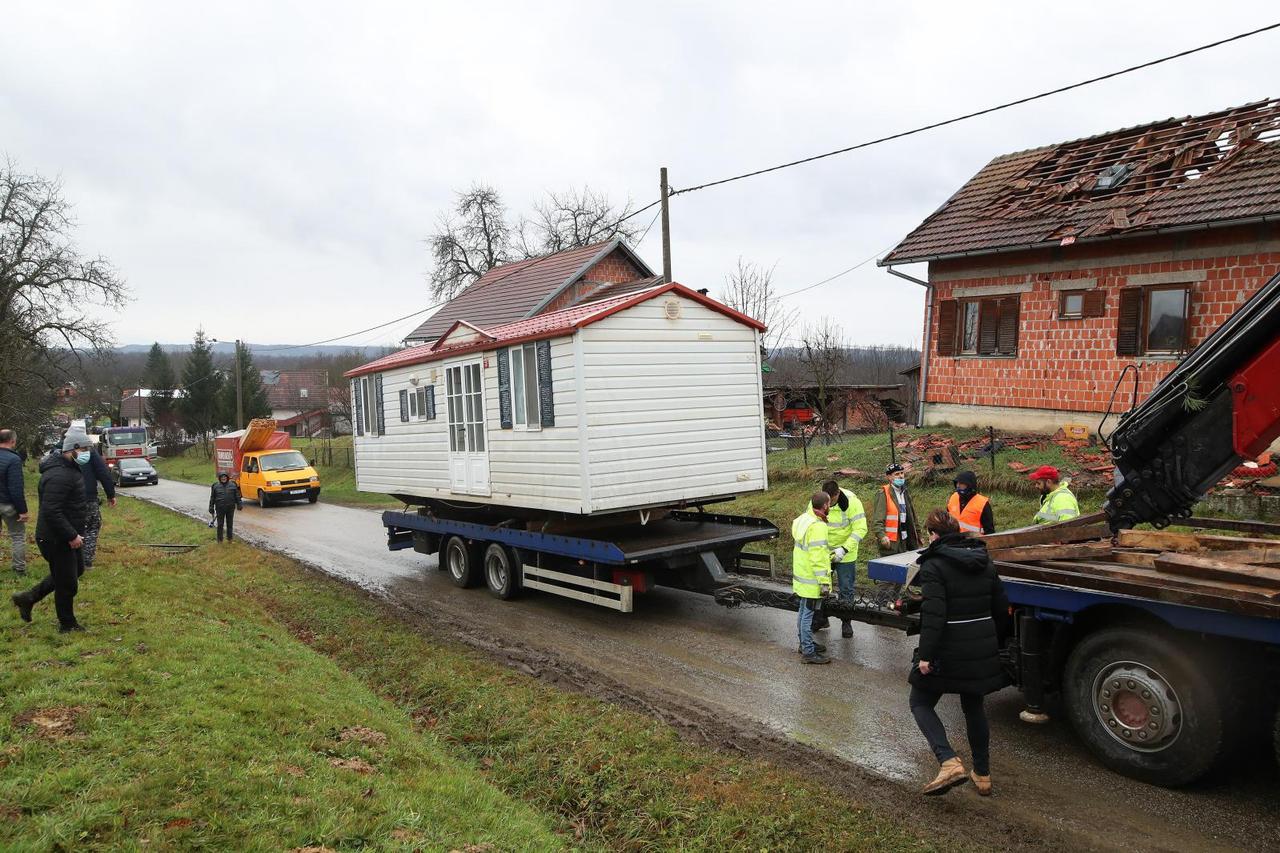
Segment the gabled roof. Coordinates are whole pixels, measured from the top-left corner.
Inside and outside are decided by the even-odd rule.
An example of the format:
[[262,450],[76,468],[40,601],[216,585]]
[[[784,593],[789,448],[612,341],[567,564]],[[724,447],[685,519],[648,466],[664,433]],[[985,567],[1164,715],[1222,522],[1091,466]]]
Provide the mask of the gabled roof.
[[1194,117],[1175,118],[995,158],[879,262],[881,266],[1060,245],[1181,228],[1251,222],[1280,213],[1280,101],[1270,99]]
[[616,250],[622,252],[646,277],[654,273],[619,237],[611,240],[566,250],[553,254],[494,267],[446,304],[407,336],[408,340],[431,341],[446,331],[455,321],[463,319],[487,327],[513,322],[528,317],[584,275],[590,268]]
[[348,371],[344,376],[353,377],[413,365],[433,362],[467,353],[567,335],[616,313],[668,293],[690,299],[755,329],[765,331],[763,324],[687,287],[673,282],[642,291],[584,304],[486,329],[487,338],[437,350],[431,343],[409,348]]
[[[314,370],[303,369],[301,370],[264,370],[260,371],[269,405],[274,410],[304,409],[314,405],[316,401],[324,399],[328,385],[328,371],[322,369]],[[304,388],[307,392],[307,396],[301,396]]]

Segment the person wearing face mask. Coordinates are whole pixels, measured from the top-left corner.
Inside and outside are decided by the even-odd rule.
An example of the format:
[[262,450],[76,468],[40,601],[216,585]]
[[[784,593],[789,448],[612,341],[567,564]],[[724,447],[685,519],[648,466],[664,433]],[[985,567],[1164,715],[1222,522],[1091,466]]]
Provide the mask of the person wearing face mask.
[[1051,524],[1079,517],[1080,512],[1077,500],[1069,488],[1069,480],[1063,479],[1055,467],[1044,465],[1029,475],[1030,479],[1038,484],[1041,492],[1041,506],[1034,518],[1035,524]]
[[[919,644],[910,676],[909,709],[940,765],[937,776],[922,789],[922,794],[937,795],[971,780],[982,797],[990,795],[992,788],[989,761],[990,732],[984,706],[984,696],[1008,684],[1000,660],[1000,646],[1010,629],[1009,605],[1004,586],[991,561],[985,542],[962,533],[955,518],[946,510],[936,509],[927,517],[930,545],[919,555],[921,602]],[[973,765],[970,773],[950,745],[936,707],[944,694],[959,694]]]
[[54,595],[55,608],[61,632],[84,631],[75,616],[73,602],[78,590],[78,578],[82,571],[82,553],[87,509],[84,481],[79,462],[90,451],[87,436],[69,433],[63,440],[60,454],[47,456],[40,466],[41,478],[38,486],[39,506],[36,530],[36,542],[42,555],[50,565],[50,575],[28,591],[14,594],[11,599],[23,621],[31,622],[33,606],[50,594]]
[[82,473],[86,495],[86,527],[84,535],[83,560],[84,571],[92,568],[96,554],[102,522],[101,505],[98,489],[99,483],[103,487],[109,506],[116,507],[116,492],[114,482],[108,467],[86,436],[81,435],[80,438],[88,449],[82,452],[77,459]]
[[954,482],[954,491],[947,504],[947,511],[958,521],[961,532],[973,535],[995,533],[995,526],[991,503],[987,497],[978,493],[976,474],[971,471],[961,471],[956,476]]
[[876,494],[872,516],[875,534],[879,543],[881,552],[888,554],[916,550],[922,547],[916,515],[906,484],[904,468],[895,462],[886,467],[886,482]]
[[793,521],[791,531],[794,539],[793,556],[793,591],[799,599],[798,617],[799,651],[805,664],[828,664],[831,660],[825,656],[826,647],[814,642],[812,631],[813,618],[824,594],[831,586],[831,554],[828,544],[828,527],[827,522],[830,497],[824,490],[811,495],[809,508]]

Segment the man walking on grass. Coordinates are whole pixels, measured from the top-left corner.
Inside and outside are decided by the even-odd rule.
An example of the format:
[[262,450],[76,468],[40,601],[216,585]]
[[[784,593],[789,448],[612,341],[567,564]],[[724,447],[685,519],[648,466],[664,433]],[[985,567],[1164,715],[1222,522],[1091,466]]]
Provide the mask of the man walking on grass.
[[50,575],[26,592],[13,594],[12,599],[23,621],[31,622],[33,606],[53,592],[60,632],[84,631],[74,615],[73,602],[78,590],[78,578],[83,571],[82,552],[87,511],[84,481],[80,465],[88,462],[89,444],[86,435],[69,433],[63,440],[61,453],[55,457],[47,457],[41,465],[42,473],[38,488],[39,500],[36,541],[42,555],[50,565]]
[[12,429],[0,429],[0,519],[7,528],[11,542],[11,559],[13,571],[19,575],[26,574],[26,523],[30,518],[25,498],[23,472],[23,461],[16,451],[17,437]]

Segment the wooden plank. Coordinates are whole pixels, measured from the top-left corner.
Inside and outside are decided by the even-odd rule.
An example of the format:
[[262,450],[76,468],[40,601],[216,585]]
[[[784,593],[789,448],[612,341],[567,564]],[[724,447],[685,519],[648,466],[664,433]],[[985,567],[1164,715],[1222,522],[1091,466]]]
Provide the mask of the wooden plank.
[[1254,538],[1180,533],[1167,531],[1123,530],[1117,536],[1117,544],[1123,547],[1133,547],[1184,553],[1194,553],[1202,551],[1238,551],[1246,549],[1255,549],[1268,560],[1280,560],[1280,541]]
[[1280,570],[1248,565],[1221,559],[1173,553],[1163,553],[1155,559],[1154,566],[1158,571],[1184,576],[1219,580],[1262,587],[1280,591]]
[[1185,520],[1186,525],[1199,528],[1229,530],[1255,534],[1261,534],[1280,535],[1280,523],[1267,522],[1252,520],[1241,520],[1200,517],[1192,517]]
[[1173,587],[1212,594],[1255,600],[1271,601],[1280,598],[1280,589],[1269,589],[1221,580],[1213,580],[1167,574],[1156,569],[1148,569],[1144,567],[1080,561],[1065,562],[1059,561],[1044,561],[1041,565],[1055,570],[1072,571],[1149,584],[1153,587]]
[[1171,603],[1199,607],[1237,614],[1275,618],[1280,614],[1280,608],[1276,604],[1193,591],[1174,587],[1153,587],[1150,583],[1084,574],[1016,563],[1003,563],[997,568],[1002,576],[1036,581],[1089,590],[1122,594]]
[[1150,568],[1154,568],[1154,562],[1159,553],[1148,551],[1129,551],[1117,549],[1113,549],[1107,559],[1120,564],[1139,566]]
[[1069,522],[1064,524],[1044,525],[989,535],[981,538],[986,541],[989,550],[1036,545],[1059,544],[1082,542],[1092,540],[1108,539],[1112,536],[1109,526],[1104,523],[1094,523],[1086,525],[1073,525]]
[[1018,547],[1006,547],[989,551],[993,560],[1002,560],[1014,562],[1034,562],[1050,559],[1085,559],[1106,557],[1112,553],[1111,543],[1105,540],[1070,544],[1044,545],[1033,545]]

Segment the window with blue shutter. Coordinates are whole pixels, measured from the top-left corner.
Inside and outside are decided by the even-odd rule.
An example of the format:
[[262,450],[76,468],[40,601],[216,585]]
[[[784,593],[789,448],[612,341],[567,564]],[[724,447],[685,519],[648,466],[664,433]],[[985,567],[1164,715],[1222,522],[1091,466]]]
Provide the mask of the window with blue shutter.
[[381,374],[377,374],[374,383],[376,423],[376,435],[380,436],[385,434],[385,403],[383,393],[383,378]]
[[352,379],[352,390],[354,401],[354,421],[353,426],[356,437],[365,435],[361,385],[364,380],[360,378]]
[[399,420],[402,422],[408,422],[410,418],[409,403],[409,392],[406,390],[400,390],[398,393],[399,407]]
[[437,418],[436,409],[435,385],[433,384],[426,388],[426,419],[433,420]]
[[511,374],[509,353],[506,349],[498,351],[498,381],[500,429],[513,429]]
[[551,355],[551,340],[537,341],[536,348],[538,398],[540,422],[542,427],[551,427],[555,426]]

